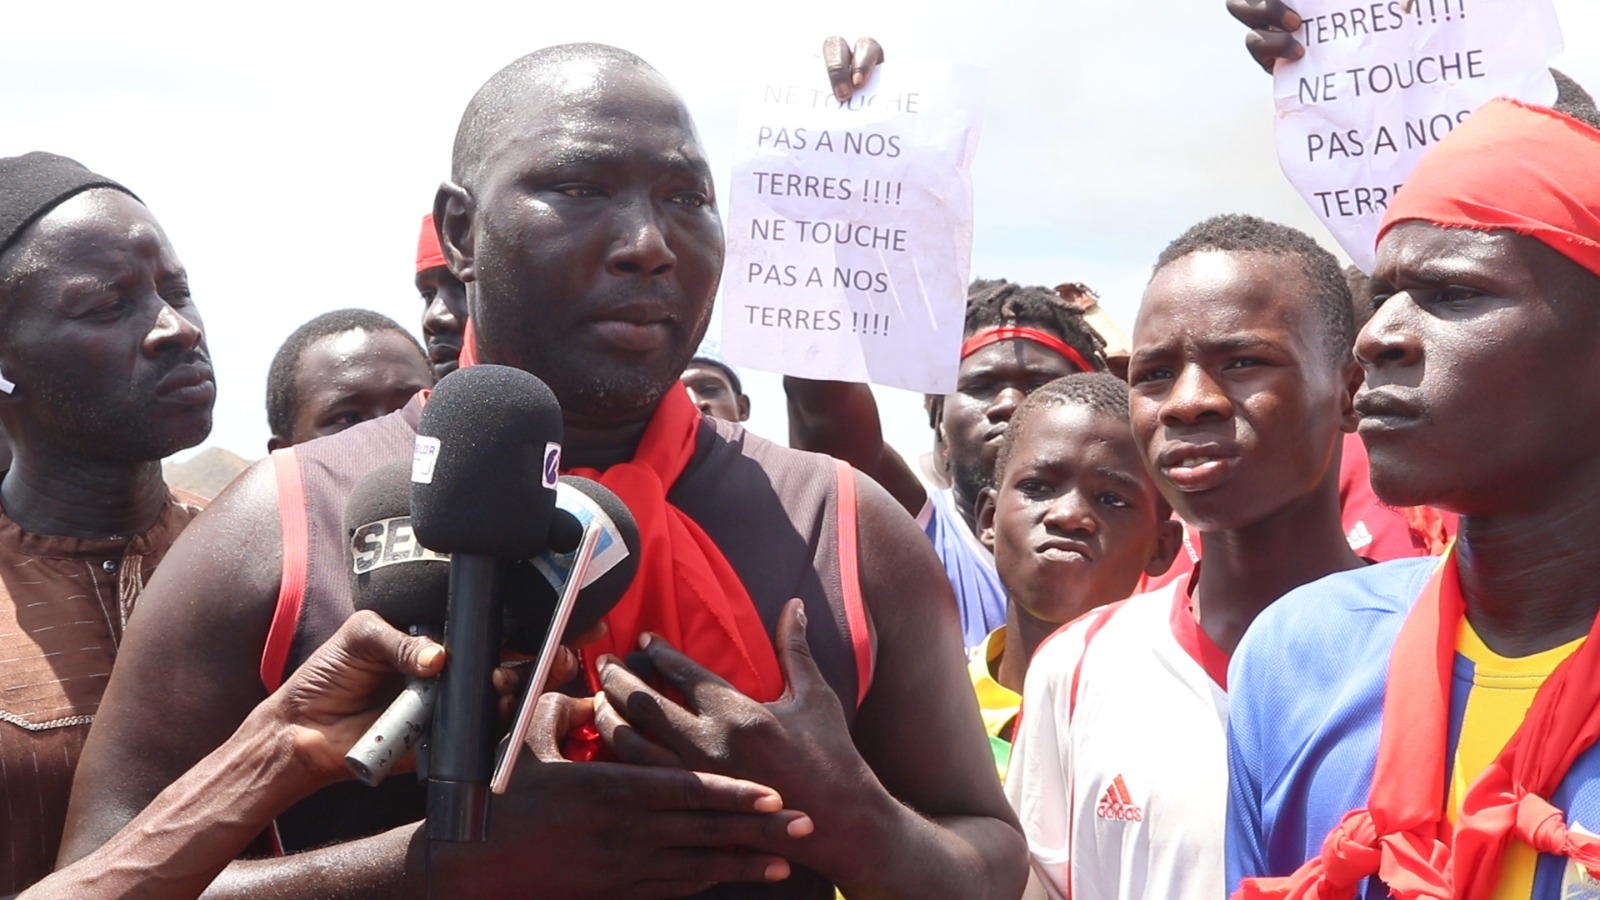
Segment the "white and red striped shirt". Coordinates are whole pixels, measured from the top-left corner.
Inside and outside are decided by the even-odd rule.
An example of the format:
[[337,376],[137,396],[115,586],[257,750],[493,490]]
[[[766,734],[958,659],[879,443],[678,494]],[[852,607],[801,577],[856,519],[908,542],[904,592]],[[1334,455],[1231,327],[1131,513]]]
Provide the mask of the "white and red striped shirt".
[[1041,645],[1030,665],[1005,788],[1027,834],[1032,866],[1028,898],[1215,898],[1223,896],[1223,837],[1226,808],[1226,655],[1198,628],[1189,599],[1192,576],[1088,614],[1063,628]]

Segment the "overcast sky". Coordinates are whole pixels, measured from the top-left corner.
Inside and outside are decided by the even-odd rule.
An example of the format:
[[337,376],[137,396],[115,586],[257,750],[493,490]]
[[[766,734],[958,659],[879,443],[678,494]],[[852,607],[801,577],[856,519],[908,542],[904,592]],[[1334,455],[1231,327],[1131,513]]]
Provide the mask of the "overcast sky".
[[[41,148],[70,156],[136,190],[162,222],[189,271],[218,373],[217,423],[210,442],[252,458],[265,452],[264,376],[272,353],[292,329],[323,310],[370,306],[417,330],[422,307],[411,284],[417,227],[448,167],[450,145],[461,109],[482,80],[522,53],[553,43],[592,39],[631,49],[655,65],[687,98],[725,195],[742,66],[780,55],[813,56],[828,33],[875,34],[893,57],[958,58],[990,69],[989,106],[974,173],[977,221],[972,275],[1051,285],[1072,279],[1094,286],[1117,321],[1129,327],[1149,266],[1163,245],[1190,224],[1215,212],[1250,212],[1306,228],[1332,248],[1333,243],[1281,176],[1273,151],[1271,82],[1242,51],[1242,31],[1216,0],[871,0],[848,3],[478,2],[370,4],[286,1],[267,4],[120,2],[9,4],[0,42],[0,157]],[[1569,47],[1559,66],[1593,90],[1600,89],[1600,46],[1584,39],[1600,32],[1600,2],[1555,0]],[[880,395],[891,440],[910,454],[927,449],[929,437],[917,397],[887,390]],[[777,377],[747,372],[756,432],[784,441],[787,431]]]

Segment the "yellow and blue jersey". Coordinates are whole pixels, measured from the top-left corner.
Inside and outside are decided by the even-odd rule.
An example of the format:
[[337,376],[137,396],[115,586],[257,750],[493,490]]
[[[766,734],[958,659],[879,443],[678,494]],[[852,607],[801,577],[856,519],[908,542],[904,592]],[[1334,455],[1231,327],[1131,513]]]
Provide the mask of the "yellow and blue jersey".
[[[1243,877],[1287,875],[1320,852],[1322,842],[1346,812],[1366,806],[1376,757],[1390,652],[1401,625],[1439,560],[1419,557],[1332,575],[1290,593],[1267,609],[1251,627],[1234,656],[1229,675],[1229,799],[1226,845],[1226,889],[1231,893]],[[1520,724],[1542,680],[1583,641],[1513,660],[1495,655],[1464,622],[1458,631],[1451,690],[1446,814],[1452,818],[1469,784],[1498,753]],[[1503,858],[1496,899],[1600,900],[1600,884],[1562,857],[1544,855],[1514,841]],[[1582,753],[1549,800],[1565,814],[1570,828],[1600,832],[1600,744]],[[1387,889],[1372,877],[1359,894],[1364,898],[1387,898]]]
[[969,675],[977,698],[999,777],[1003,783],[1008,768],[1012,746],[1011,735],[1013,724],[1020,710],[1021,696],[998,682],[992,675],[992,666],[1006,648],[1005,625],[993,630],[973,651],[969,663]]

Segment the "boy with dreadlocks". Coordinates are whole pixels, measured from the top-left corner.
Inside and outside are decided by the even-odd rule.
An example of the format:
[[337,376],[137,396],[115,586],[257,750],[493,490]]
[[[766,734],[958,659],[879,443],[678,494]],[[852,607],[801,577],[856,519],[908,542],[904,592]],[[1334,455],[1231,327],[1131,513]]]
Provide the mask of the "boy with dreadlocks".
[[1073,372],[1104,371],[1103,343],[1084,320],[1082,312],[1050,288],[1020,286],[1004,280],[978,280],[970,287],[956,391],[930,403],[930,422],[949,453],[952,487],[930,492],[898,453],[884,440],[875,402],[867,385],[786,378],[791,446],[828,454],[848,462],[883,485],[917,519],[934,544],[956,593],[965,645],[970,651],[1006,621],[1006,597],[990,551],[977,540],[974,509],[981,490],[992,485],[996,458],[1009,421],[1024,398],[1039,386]]
[[1127,384],[1107,373],[1076,373],[1050,382],[1029,395],[1012,417],[998,455],[994,487],[983,489],[976,508],[979,538],[992,552],[1008,597],[1006,623],[989,634],[968,666],[1001,775],[1006,771],[1025,672],[1036,649],[1055,629],[1092,609],[1126,598],[1144,575],[1159,575],[1172,561],[1179,547],[1180,528],[1147,472],[1130,429]]

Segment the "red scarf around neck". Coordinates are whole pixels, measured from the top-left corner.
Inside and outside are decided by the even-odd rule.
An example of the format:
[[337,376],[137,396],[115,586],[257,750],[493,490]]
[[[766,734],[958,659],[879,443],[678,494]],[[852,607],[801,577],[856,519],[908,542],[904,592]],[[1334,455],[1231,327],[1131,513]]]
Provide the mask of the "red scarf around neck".
[[779,698],[785,685],[768,632],[738,575],[709,536],[690,517],[668,502],[666,495],[693,456],[702,416],[680,384],[675,383],[656,407],[632,460],[603,470],[573,469],[572,474],[592,478],[614,491],[635,517],[640,531],[640,566],[634,582],[605,620],[609,631],[599,643],[585,647],[585,664],[592,680],[595,676],[593,660],[605,651],[621,657],[636,649],[640,633],[654,632],[750,697],[765,703]]
[[[569,473],[594,479],[613,491],[635,517],[640,533],[640,564],[632,585],[604,620],[609,628],[605,638],[582,649],[584,664],[591,686],[599,685],[594,660],[606,652],[621,658],[638,648],[637,640],[644,631],[655,633],[748,696],[766,703],[782,695],[784,682],[769,635],[744,585],[721,551],[697,523],[667,501],[667,494],[694,454],[702,414],[676,381],[655,409],[632,459],[602,471],[575,467]],[[473,323],[470,318],[464,329],[460,367],[478,363]]]
[[1600,876],[1600,839],[1567,831],[1563,815],[1544,798],[1556,789],[1577,757],[1600,738],[1600,616],[1584,644],[1555,669],[1538,691],[1523,722],[1494,761],[1469,787],[1453,830],[1445,818],[1449,703],[1457,632],[1464,606],[1453,547],[1424,589],[1403,624],[1391,654],[1376,767],[1367,808],[1347,813],[1325,840],[1320,854],[1288,877],[1244,879],[1235,900],[1277,898],[1352,899],[1361,879],[1376,874],[1398,900],[1488,900],[1497,885],[1502,855],[1514,838],[1541,852],[1570,858]]

